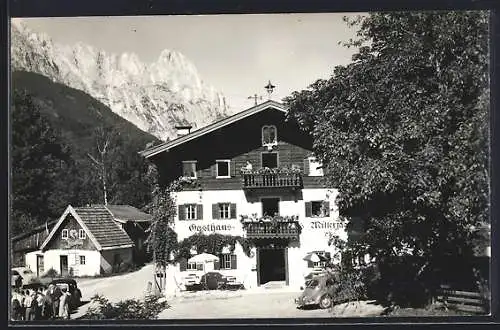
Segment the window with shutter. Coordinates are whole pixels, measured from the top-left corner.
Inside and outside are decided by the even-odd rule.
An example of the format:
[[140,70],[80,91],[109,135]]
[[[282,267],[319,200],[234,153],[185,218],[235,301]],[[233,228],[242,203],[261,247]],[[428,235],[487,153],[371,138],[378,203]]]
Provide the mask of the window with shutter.
[[179,220],[186,220],[186,212],[185,212],[186,210],[185,205],[179,205],[178,208],[178,216]]
[[237,214],[236,205],[235,203],[231,203],[230,206],[230,211],[231,219],[235,219],[237,218]]
[[307,158],[305,159],[304,160],[304,169],[303,173],[305,176],[309,176],[309,172],[310,168],[309,163],[309,159]]
[[215,261],[214,264],[214,270],[220,270],[220,261]]
[[229,160],[216,160],[216,178],[230,178],[231,176],[231,161]]
[[230,165],[230,172],[232,177],[236,177],[236,162],[233,160],[231,160]]
[[312,203],[310,202],[305,202],[305,216],[307,217],[311,217],[312,215]]
[[187,267],[187,259],[183,258],[182,258],[179,263],[180,267],[180,271],[186,271]]
[[217,204],[212,204],[212,219],[219,219],[219,205]]
[[197,216],[196,219],[198,220],[202,220],[203,218],[203,205],[201,204],[197,204],[196,209],[197,207],[196,216]]
[[197,169],[196,165],[197,161],[183,161],[182,164],[183,176],[186,177],[196,179],[197,177]]
[[196,220],[197,218],[197,205],[195,204],[185,204],[183,208],[185,213],[185,219],[188,220]]
[[231,269],[237,269],[237,260],[236,255],[232,254],[231,257]]
[[203,267],[204,268],[202,263],[198,263],[197,265],[196,263],[196,269],[200,271],[203,271]]
[[232,262],[232,260],[229,254],[222,254],[219,256],[220,260],[220,269],[233,269],[231,268]]
[[219,210],[219,219],[230,219],[230,203],[220,203],[218,204]]

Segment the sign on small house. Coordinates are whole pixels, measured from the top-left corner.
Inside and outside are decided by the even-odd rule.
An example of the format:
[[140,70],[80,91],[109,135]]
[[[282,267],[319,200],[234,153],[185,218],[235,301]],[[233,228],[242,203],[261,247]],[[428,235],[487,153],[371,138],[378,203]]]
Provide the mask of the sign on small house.
[[85,233],[82,228],[83,233],[79,233],[76,229],[70,229],[68,235],[68,239],[67,237],[66,244],[67,248],[69,248],[80,247],[84,245]]

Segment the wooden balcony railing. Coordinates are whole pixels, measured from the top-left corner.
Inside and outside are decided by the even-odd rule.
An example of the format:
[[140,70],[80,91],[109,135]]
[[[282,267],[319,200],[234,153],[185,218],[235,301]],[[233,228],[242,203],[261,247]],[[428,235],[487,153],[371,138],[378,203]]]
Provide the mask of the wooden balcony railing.
[[284,221],[274,222],[270,221],[264,222],[265,221],[255,222],[248,222],[244,223],[244,228],[246,231],[247,238],[298,238],[301,231],[301,227],[297,220],[291,221]]
[[244,189],[263,188],[301,188],[303,183],[301,173],[283,174],[284,173],[254,174],[255,173],[248,174],[244,173],[242,176],[242,184]]

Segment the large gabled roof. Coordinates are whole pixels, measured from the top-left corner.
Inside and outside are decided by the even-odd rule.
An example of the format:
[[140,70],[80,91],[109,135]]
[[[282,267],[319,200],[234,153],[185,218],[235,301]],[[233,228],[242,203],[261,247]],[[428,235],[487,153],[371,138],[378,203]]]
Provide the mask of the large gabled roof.
[[253,107],[228,117],[185,135],[178,138],[147,149],[140,152],[141,155],[147,158],[151,157],[157,154],[161,153],[170,149],[214,131],[236,122],[265,110],[272,109],[286,113],[286,109],[282,104],[272,100],[267,101]]
[[69,205],[52,230],[39,249],[45,250],[48,244],[53,238],[55,234],[70,213],[85,231],[88,237],[99,251],[108,249],[132,247],[134,243],[120,225],[114,221],[112,213],[103,205],[99,205],[87,207],[82,207],[74,208]]

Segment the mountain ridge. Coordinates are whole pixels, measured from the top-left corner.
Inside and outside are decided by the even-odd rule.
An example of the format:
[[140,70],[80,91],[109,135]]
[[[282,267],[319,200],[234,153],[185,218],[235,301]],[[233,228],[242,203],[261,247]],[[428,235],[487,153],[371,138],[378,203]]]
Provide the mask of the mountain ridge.
[[189,122],[196,130],[228,115],[228,107],[222,94],[203,82],[195,66],[181,53],[166,49],[159,54],[157,61],[149,64],[143,63],[135,53],[110,54],[81,42],[71,46],[54,43],[47,34],[33,32],[21,21],[12,20],[11,31],[11,65],[13,71],[25,71],[44,75],[53,81],[83,91],[107,106],[115,113],[134,124],[139,128],[165,141],[176,137],[175,125],[181,122]]

